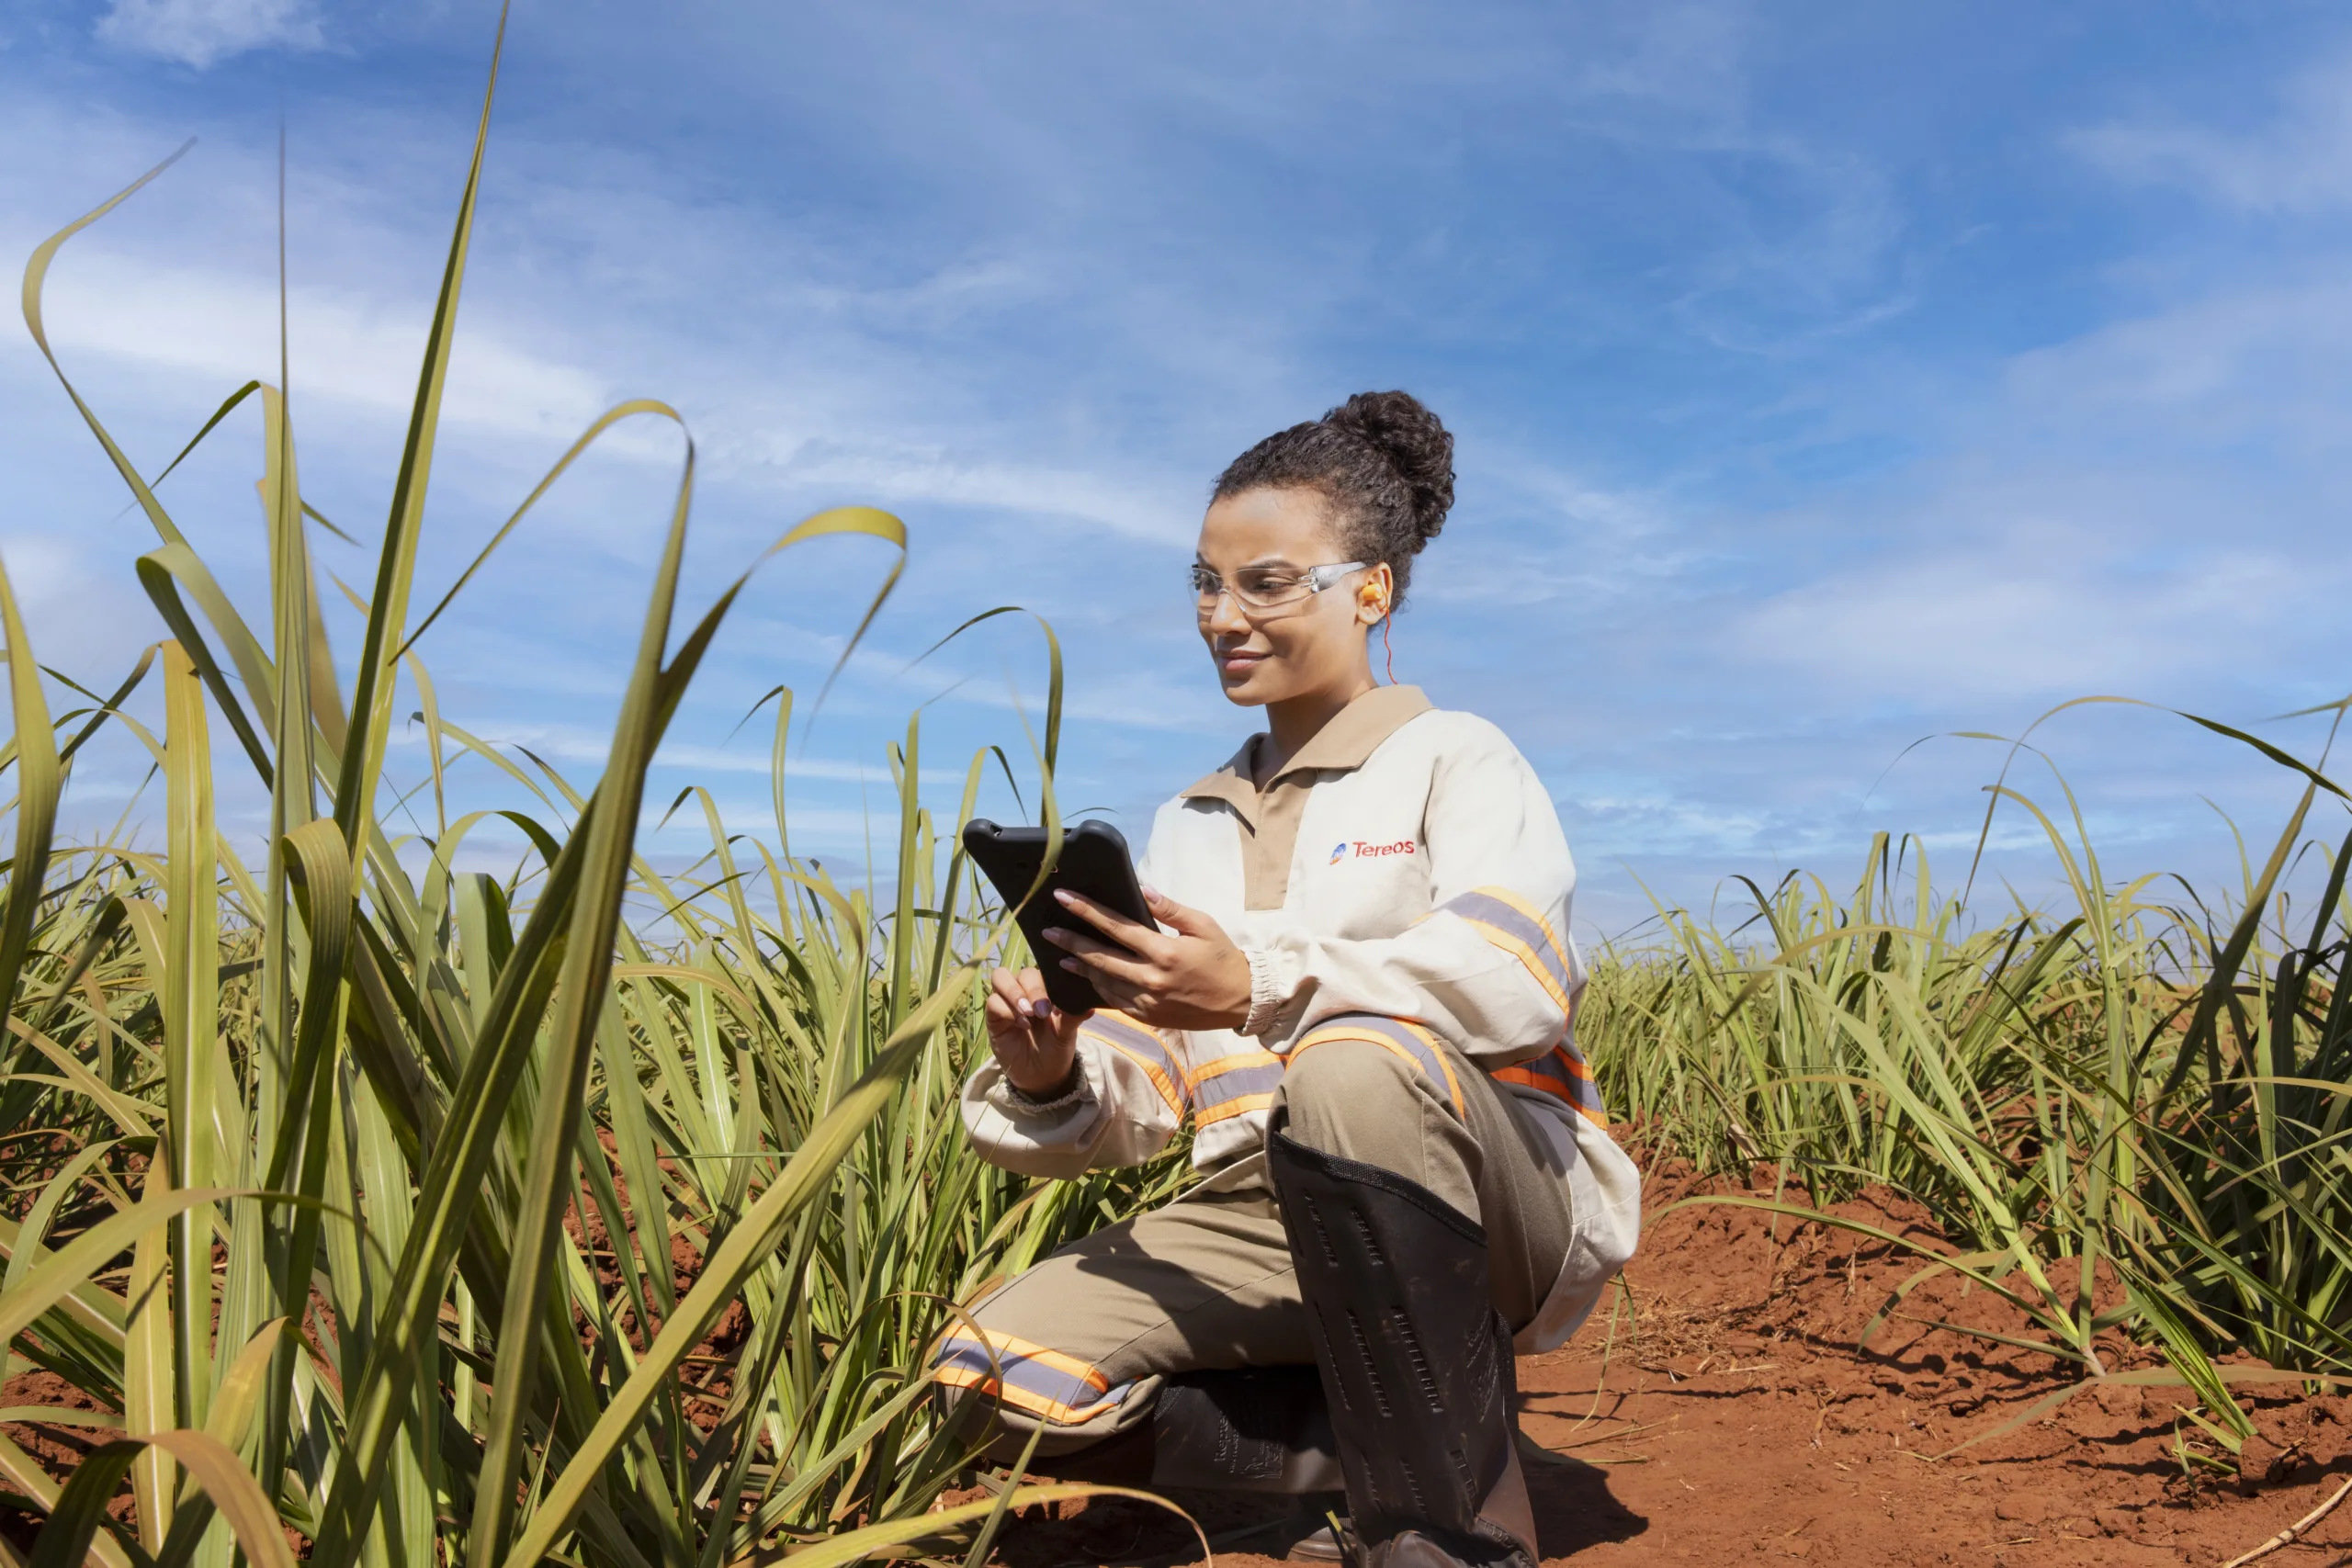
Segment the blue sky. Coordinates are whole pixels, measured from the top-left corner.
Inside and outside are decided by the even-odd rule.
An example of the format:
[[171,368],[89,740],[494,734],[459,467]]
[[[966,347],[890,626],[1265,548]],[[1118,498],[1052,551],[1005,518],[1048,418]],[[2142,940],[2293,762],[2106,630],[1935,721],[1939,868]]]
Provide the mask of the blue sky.
[[[1209,479],[1254,439],[1367,387],[1414,389],[1458,432],[1459,503],[1395,630],[1396,674],[1504,725],[1549,782],[1584,869],[1583,936],[1626,931],[1658,896],[1704,905],[1730,877],[1806,868],[1849,885],[1871,830],[1918,831],[1957,881],[2002,750],[1952,731],[2016,733],[2066,697],[2113,693],[2215,716],[2315,756],[2324,728],[2270,717],[2352,689],[2343,522],[2352,442],[2352,17],[2321,4],[1281,6],[563,5],[522,0],[513,22],[419,583],[433,597],[584,423],[623,396],[662,396],[684,412],[703,458],[688,599],[696,605],[799,514],[848,501],[898,511],[915,538],[905,583],[795,758],[795,848],[860,860],[865,807],[889,807],[882,746],[924,706],[923,766],[944,807],[976,746],[1020,750],[1045,681],[1035,632],[1006,617],[913,669],[913,656],[970,613],[1016,603],[1051,618],[1070,657],[1063,797],[1140,830],[1153,803],[1217,762],[1250,726],[1218,696],[1179,585]],[[379,529],[486,64],[493,8],[264,0],[18,0],[0,30],[0,250],[17,256],[193,134],[198,146],[156,186],[69,246],[51,276],[51,330],[70,371],[151,472],[243,378],[276,370],[275,138],[288,125],[293,390],[307,495],[355,534]],[[637,626],[680,447],[649,423],[582,468],[421,646],[451,719],[593,778]],[[96,685],[161,634],[130,570],[152,539],[21,332],[0,343],[0,544],[44,660]],[[2069,714],[2037,734],[2077,793],[2110,869],[2235,880],[2227,812],[2266,842],[2294,791],[2277,768],[2168,716],[2109,707]],[[774,683],[813,695],[883,562],[842,542],[771,566],[707,665],[650,793],[707,783],[735,829],[768,820],[763,724],[728,732]],[[166,499],[249,604],[262,567],[254,427],[238,423],[170,481]],[[141,774],[122,748],[91,757],[75,780],[75,822],[111,822]],[[1994,872],[2032,890],[2051,874],[2028,821],[1997,828]],[[322,541],[322,560],[363,592],[373,554]]]

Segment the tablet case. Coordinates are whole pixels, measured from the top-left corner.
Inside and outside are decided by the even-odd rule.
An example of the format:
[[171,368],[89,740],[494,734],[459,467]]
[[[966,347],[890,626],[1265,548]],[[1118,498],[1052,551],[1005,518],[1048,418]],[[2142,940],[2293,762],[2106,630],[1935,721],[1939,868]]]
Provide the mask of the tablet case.
[[[1152,925],[1123,834],[1107,823],[1089,818],[1065,832],[1058,862],[1047,880],[1017,913],[1016,920],[1039,964],[1047,996],[1058,1009],[1080,1014],[1105,1005],[1087,975],[1060,968],[1061,951],[1044,940],[1045,928],[1057,925],[1095,934],[1091,926],[1054,899],[1054,891],[1066,887],[1143,925]],[[986,818],[973,818],[963,830],[963,845],[1009,908],[1029,895],[1046,853],[1046,830],[1036,827],[1002,827]]]

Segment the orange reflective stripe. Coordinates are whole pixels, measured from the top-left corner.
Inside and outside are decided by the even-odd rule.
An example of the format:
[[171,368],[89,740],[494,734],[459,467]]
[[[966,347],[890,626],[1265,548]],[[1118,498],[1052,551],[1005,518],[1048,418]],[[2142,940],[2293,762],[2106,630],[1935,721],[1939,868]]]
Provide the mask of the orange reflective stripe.
[[944,1385],[974,1390],[1001,1400],[1005,1404],[1058,1425],[1078,1426],[1119,1407],[1121,1398],[1107,1398],[1076,1408],[1018,1385],[962,1366],[942,1366],[934,1371],[933,1380]]
[[1565,947],[1542,914],[1507,888],[1487,886],[1456,897],[1432,912],[1452,913],[1472,926],[1483,939],[1516,957],[1566,1017],[1573,1012],[1575,995],[1581,987]]
[[1283,1058],[1264,1051],[1248,1051],[1214,1058],[1193,1070],[1189,1078],[1196,1129],[1271,1106],[1272,1092],[1280,1086],[1284,1069]]
[[[1292,1062],[1315,1046],[1339,1041],[1355,1041],[1377,1044],[1419,1069],[1433,1081],[1442,1082],[1457,1114],[1466,1114],[1462,1090],[1453,1065],[1451,1052],[1434,1032],[1419,1021],[1372,1014],[1345,1014],[1327,1021],[1307,1032],[1289,1053]],[[1533,1060],[1487,1071],[1495,1081],[1544,1092],[1560,1099],[1600,1126],[1608,1127],[1608,1119],[1590,1068],[1571,1043],[1564,1042]]]
[[1589,1066],[1570,1046],[1563,1045],[1530,1062],[1491,1071],[1489,1076],[1500,1082],[1537,1089],[1561,1099],[1595,1123],[1606,1128],[1609,1121]]
[[1434,1081],[1443,1083],[1456,1114],[1465,1114],[1465,1104],[1447,1054],[1436,1037],[1423,1026],[1412,1021],[1371,1014],[1346,1014],[1329,1020],[1308,1032],[1290,1052],[1293,1062],[1310,1048],[1335,1041],[1352,1040],[1377,1044],[1408,1062]]
[[1570,998],[1558,984],[1541,955],[1522,940],[1508,931],[1465,916],[1464,919],[1488,942],[1515,956],[1565,1016],[1570,1008]]
[[1194,1110],[1195,1128],[1205,1127],[1233,1117],[1271,1109],[1274,1094],[1269,1091],[1240,1095],[1213,1106]]
[[998,1359],[1027,1360],[1060,1371],[1083,1382],[1099,1393],[1110,1387],[1103,1375],[1091,1364],[1059,1351],[1001,1332],[985,1332],[985,1340],[960,1329],[948,1337],[950,1344],[985,1345],[993,1348]]
[[1116,1010],[1097,1010],[1081,1024],[1080,1033],[1113,1049],[1135,1065],[1175,1113],[1181,1118],[1188,1102],[1180,1065],[1156,1030]]
[[978,1335],[959,1328],[944,1337],[934,1359],[933,1377],[942,1384],[984,1392],[1013,1407],[1060,1425],[1078,1425],[1119,1406],[1132,1383],[1111,1386],[1101,1371],[1075,1357],[1001,1333]]
[[1214,1058],[1189,1072],[1187,1077],[1188,1086],[1196,1090],[1211,1081],[1246,1068],[1283,1066],[1283,1058],[1272,1053],[1261,1050],[1232,1054]]
[[1576,967],[1569,956],[1567,945],[1550,924],[1547,917],[1530,902],[1506,886],[1489,886],[1472,890],[1474,895],[1489,898],[1504,906],[1532,929],[1530,940],[1541,950],[1547,966],[1554,968],[1557,979],[1567,989],[1577,988]]
[[1450,1100],[1457,1114],[1466,1114],[1466,1107],[1447,1051],[1434,1033],[1416,1021],[1397,1019],[1396,1022],[1418,1038],[1427,1054],[1427,1059],[1435,1063],[1446,1087]]

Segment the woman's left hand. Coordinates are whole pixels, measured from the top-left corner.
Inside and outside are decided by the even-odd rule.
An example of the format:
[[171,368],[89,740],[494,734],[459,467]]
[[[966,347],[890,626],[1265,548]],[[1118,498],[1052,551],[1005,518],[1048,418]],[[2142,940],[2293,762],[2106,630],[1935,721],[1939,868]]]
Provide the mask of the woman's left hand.
[[1046,929],[1045,937],[1069,955],[1059,960],[1064,968],[1087,976],[1107,1004],[1149,1025],[1180,1029],[1237,1029],[1247,1019],[1252,996],[1250,962],[1213,918],[1146,887],[1146,906],[1156,921],[1172,929],[1172,933],[1132,921],[1067,889],[1056,894],[1064,910],[1091,925],[1106,941],[1088,932],[1058,927]]

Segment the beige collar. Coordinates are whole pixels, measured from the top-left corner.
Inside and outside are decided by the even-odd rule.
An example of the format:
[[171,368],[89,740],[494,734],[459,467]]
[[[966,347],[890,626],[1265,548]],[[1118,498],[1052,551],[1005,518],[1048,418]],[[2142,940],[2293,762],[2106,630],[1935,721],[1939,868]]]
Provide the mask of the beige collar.
[[[1268,791],[1294,773],[1326,771],[1344,772],[1362,766],[1385,739],[1409,720],[1433,706],[1417,685],[1379,686],[1360,695],[1325,724],[1268,782]],[[1265,738],[1262,732],[1250,737],[1225,765],[1180,792],[1180,798],[1216,799],[1228,805],[1254,832],[1257,829],[1261,796],[1253,781],[1252,759],[1257,747]]]

